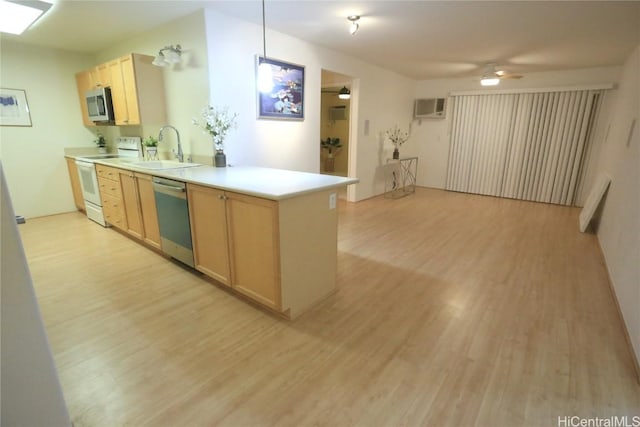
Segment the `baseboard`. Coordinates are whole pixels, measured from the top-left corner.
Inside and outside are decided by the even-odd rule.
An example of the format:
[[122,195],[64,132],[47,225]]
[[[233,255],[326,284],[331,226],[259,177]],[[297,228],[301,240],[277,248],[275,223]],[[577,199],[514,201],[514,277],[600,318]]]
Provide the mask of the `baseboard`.
[[629,353],[636,372],[636,379],[639,385],[640,383],[640,362],[635,352],[627,326],[625,321],[613,283],[612,276],[607,263],[599,240],[596,235],[599,250],[605,262],[606,269],[609,288],[614,300],[615,304],[622,326]]

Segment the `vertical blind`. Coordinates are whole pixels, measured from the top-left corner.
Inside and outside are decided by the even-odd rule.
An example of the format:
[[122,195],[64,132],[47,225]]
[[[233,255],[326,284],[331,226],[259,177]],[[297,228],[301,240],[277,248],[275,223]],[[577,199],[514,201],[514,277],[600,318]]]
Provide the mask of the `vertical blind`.
[[567,205],[574,205],[586,151],[603,90],[568,90],[566,91],[523,93],[469,95],[457,95],[453,97],[453,113],[446,186],[447,190]]

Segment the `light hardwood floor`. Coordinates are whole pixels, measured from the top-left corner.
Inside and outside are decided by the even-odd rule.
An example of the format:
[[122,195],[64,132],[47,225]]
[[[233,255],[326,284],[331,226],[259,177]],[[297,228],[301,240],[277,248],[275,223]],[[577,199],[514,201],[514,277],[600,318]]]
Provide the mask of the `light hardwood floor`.
[[557,426],[559,416],[601,417],[640,416],[640,390],[595,235],[578,233],[578,209],[446,192],[419,188],[415,195],[394,201],[380,197],[355,204],[340,203],[338,292],[293,322],[282,320],[246,302],[112,230],[103,229],[77,213],[30,220],[20,227],[43,315],[68,406],[75,426],[178,426],[315,425],[338,426]]

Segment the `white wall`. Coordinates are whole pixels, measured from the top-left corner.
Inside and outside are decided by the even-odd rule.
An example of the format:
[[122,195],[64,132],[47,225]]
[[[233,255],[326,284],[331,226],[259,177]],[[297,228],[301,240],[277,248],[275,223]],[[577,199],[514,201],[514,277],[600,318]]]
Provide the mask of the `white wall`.
[[2,344],[0,348],[1,374],[0,424],[4,426],[72,426],[65,403],[34,290],[28,266],[15,220],[11,200],[8,194],[2,161],[0,163],[0,211],[1,258],[0,299],[1,332]]
[[[237,165],[253,165],[311,172],[319,172],[319,150],[321,103],[321,69],[327,69],[353,77],[351,122],[355,129],[355,137],[350,140],[353,170],[349,173],[362,181],[356,186],[355,199],[360,200],[381,193],[384,189],[382,166],[390,156],[391,146],[382,147],[381,133],[397,123],[407,128],[411,117],[415,82],[397,74],[344,55],[271,30],[267,29],[267,56],[305,66],[305,121],[256,120],[255,57],[262,49],[262,30],[261,26],[227,16],[213,10],[205,10],[209,54],[211,104],[229,106],[231,111],[239,113],[238,129],[229,134],[225,149],[229,163]],[[369,120],[370,134],[364,135],[364,120]]]
[[[609,131],[608,136],[604,144],[597,171],[608,174],[612,179],[605,201],[597,233],[619,304],[636,356],[636,360],[640,362],[640,312],[638,308],[640,304],[640,77],[640,44],[624,66],[618,89],[612,104],[611,112],[605,118]],[[635,119],[635,126],[631,138],[629,138],[631,125]]]
[[[431,119],[414,122],[412,137],[417,147],[417,153],[420,158],[420,169],[418,173],[418,185],[436,188],[445,188],[446,174],[448,158],[451,112],[449,104],[446,119]],[[539,88],[607,83],[613,83],[618,81],[620,75],[621,67],[608,67],[565,71],[532,73],[528,74],[521,79],[502,80],[497,89],[510,89]],[[438,79],[421,81],[417,83],[415,98],[447,97],[451,91],[483,90],[478,81],[471,78],[465,79]],[[601,119],[596,126],[594,140],[594,158],[597,158],[599,142],[602,134],[603,124]],[[602,111],[606,114],[608,107],[607,99],[612,94],[606,94]],[[588,176],[586,188],[590,188],[591,175]],[[486,87],[486,91],[493,90]],[[582,195],[579,200],[583,199]]]
[[[120,135],[145,137],[153,135],[157,137],[160,126],[170,124],[178,129],[186,156],[192,154],[196,162],[212,164],[212,154],[208,152],[208,145],[203,143],[203,136],[199,128],[191,124],[191,118],[199,115],[200,109],[208,103],[209,86],[204,14],[202,10],[162,25],[137,37],[112,46],[96,54],[96,63],[102,63],[133,52],[154,56],[165,46],[180,44],[183,51],[181,64],[163,68],[165,87],[165,99],[167,114],[167,123],[151,123],[141,126],[129,126],[111,127],[110,132],[114,137]],[[161,158],[171,158],[171,149],[176,149],[175,135],[169,131],[165,134],[166,138],[158,147]]]
[[47,48],[41,48],[3,40],[0,52],[0,87],[24,89],[31,113],[32,127],[0,127],[0,157],[3,161],[6,177],[16,213],[28,217],[47,215],[75,210],[64,155],[64,147],[96,147],[93,143],[94,135],[82,125],[82,121],[74,74],[79,70],[86,68],[94,62],[92,56]]

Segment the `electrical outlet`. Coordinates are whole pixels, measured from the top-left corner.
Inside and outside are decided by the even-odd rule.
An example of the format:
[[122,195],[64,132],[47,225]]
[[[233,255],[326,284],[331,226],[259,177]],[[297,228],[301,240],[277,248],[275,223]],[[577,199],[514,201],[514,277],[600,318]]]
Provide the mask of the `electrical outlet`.
[[329,209],[336,209],[337,199],[337,194],[335,193],[331,193],[329,196]]

